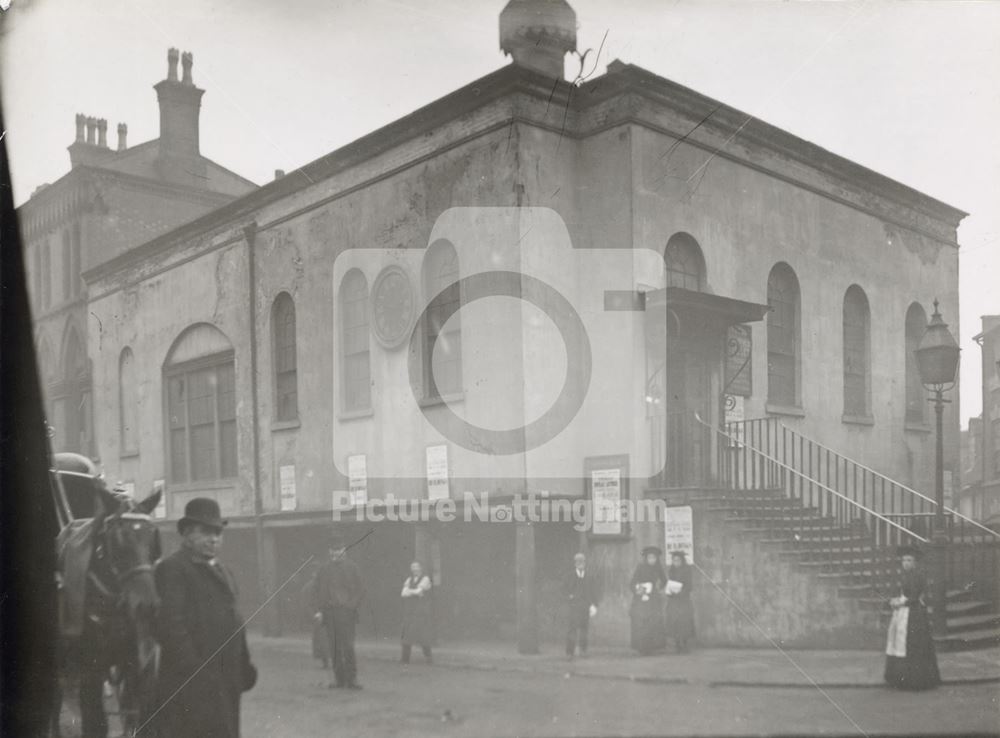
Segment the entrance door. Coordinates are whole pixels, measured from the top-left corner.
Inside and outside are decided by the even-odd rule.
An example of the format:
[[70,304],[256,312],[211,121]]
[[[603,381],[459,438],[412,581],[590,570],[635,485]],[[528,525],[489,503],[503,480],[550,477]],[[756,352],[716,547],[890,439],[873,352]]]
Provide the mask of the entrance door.
[[714,337],[703,334],[682,332],[678,335],[668,336],[666,371],[667,422],[666,433],[667,453],[665,470],[666,487],[688,487],[699,486],[707,482],[709,477],[710,441],[708,430],[696,420],[695,414],[709,423],[713,417],[710,397],[711,375],[717,370],[718,358]]

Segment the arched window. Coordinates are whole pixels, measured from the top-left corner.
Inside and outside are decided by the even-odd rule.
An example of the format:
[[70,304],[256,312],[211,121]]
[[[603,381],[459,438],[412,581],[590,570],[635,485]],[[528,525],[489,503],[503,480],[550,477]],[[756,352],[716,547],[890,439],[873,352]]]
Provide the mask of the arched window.
[[905,366],[906,400],[905,421],[922,424],[926,419],[925,412],[926,403],[924,390],[921,381],[917,365],[915,352],[926,330],[927,324],[926,313],[920,304],[915,302],[908,309],[905,320]]
[[863,290],[856,285],[851,285],[845,294],[843,306],[843,380],[844,414],[849,416],[866,417],[870,415],[870,379],[871,375],[870,354],[870,313],[868,301]]
[[75,327],[70,324],[64,341],[61,362],[61,373],[54,386],[53,397],[53,418],[50,422],[56,430],[53,446],[55,450],[92,454],[92,410],[88,359],[81,339]]
[[767,302],[770,309],[767,318],[768,374],[768,401],[777,405],[794,406],[799,403],[800,338],[800,298],[798,281],[792,268],[783,262],[772,267],[767,284]]
[[670,238],[665,249],[664,256],[666,279],[666,287],[679,287],[694,291],[699,291],[703,289],[705,284],[705,271],[703,254],[695,239],[686,233],[677,233]]
[[297,394],[297,360],[296,319],[294,302],[289,294],[283,292],[275,299],[272,309],[273,347],[275,383],[275,419],[279,421],[292,421],[298,419]]
[[455,248],[448,241],[440,240],[433,243],[426,253],[423,268],[423,286],[429,302],[425,312],[423,352],[423,360],[426,398],[434,398],[462,392],[462,344],[460,307],[461,299],[459,284],[460,274],[458,257]]
[[352,269],[343,278],[340,291],[341,313],[342,373],[343,408],[347,413],[368,410],[371,406],[370,340],[367,281],[361,270]]
[[126,347],[121,352],[119,363],[119,390],[120,452],[125,455],[137,453],[139,449],[138,438],[139,398],[134,357],[130,348]]
[[237,477],[237,438],[234,353],[228,338],[216,328],[208,324],[198,324],[187,328],[175,342],[164,365],[164,381],[168,431],[166,455],[169,478],[175,484]]

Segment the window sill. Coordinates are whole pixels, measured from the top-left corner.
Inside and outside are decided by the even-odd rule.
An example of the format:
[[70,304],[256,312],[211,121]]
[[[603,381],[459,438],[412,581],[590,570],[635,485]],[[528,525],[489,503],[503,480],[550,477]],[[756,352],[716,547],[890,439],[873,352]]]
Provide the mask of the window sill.
[[373,417],[374,413],[373,407],[364,409],[351,411],[346,411],[338,413],[338,421],[345,422]]
[[237,485],[239,481],[238,477],[213,480],[203,480],[196,482],[173,482],[167,481],[165,485],[166,490],[172,493],[180,493],[230,489],[234,489]]
[[135,449],[136,450],[124,450],[120,451],[119,458],[122,459],[136,458],[140,456],[139,450]]
[[302,425],[299,419],[295,419],[293,420],[272,421],[271,426],[271,430],[272,432],[297,429]]
[[907,420],[908,421],[904,421],[904,431],[909,432],[925,434],[929,434],[933,431],[930,425],[924,422]]
[[858,415],[842,414],[842,422],[846,424],[862,425],[867,426],[875,426],[875,420],[873,416],[869,415]]
[[806,413],[802,407],[798,405],[788,405],[774,404],[769,402],[765,404],[765,409],[768,414],[796,417],[805,417]]
[[418,401],[418,405],[423,408],[464,402],[465,396],[465,391],[435,397],[423,398]]

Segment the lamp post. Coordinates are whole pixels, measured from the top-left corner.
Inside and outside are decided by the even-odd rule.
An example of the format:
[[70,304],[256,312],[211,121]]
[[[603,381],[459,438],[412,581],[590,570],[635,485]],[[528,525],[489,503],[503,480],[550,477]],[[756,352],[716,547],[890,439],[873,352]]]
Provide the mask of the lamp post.
[[936,418],[935,489],[935,509],[931,547],[934,585],[932,595],[934,635],[944,636],[946,631],[946,554],[949,541],[945,526],[944,505],[943,432],[943,412],[944,404],[951,401],[943,399],[943,392],[953,388],[959,360],[960,348],[942,319],[935,298],[933,315],[925,333],[914,353],[923,387],[932,392]]

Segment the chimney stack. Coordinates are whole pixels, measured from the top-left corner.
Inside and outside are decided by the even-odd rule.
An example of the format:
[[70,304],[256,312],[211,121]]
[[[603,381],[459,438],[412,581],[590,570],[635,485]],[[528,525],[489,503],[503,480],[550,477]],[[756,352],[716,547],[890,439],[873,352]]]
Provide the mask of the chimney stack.
[[98,140],[98,146],[102,148],[108,148],[107,139],[107,119],[99,119],[97,123],[99,139]]
[[117,126],[118,142],[117,147],[117,151],[121,152],[126,150],[127,146],[126,140],[127,136],[127,125],[124,123],[119,123]]
[[[168,50],[168,78],[153,86],[157,93],[160,111],[160,135],[159,139],[160,157],[167,169],[175,168],[179,172],[184,169],[176,164],[178,159],[190,159],[199,157],[199,119],[201,98],[205,91],[193,85],[191,71],[193,64],[193,56],[189,51],[179,55],[177,48]],[[183,80],[177,80],[177,64],[179,58],[183,68]]]
[[83,143],[85,140],[85,134],[84,132],[85,128],[86,118],[83,114],[78,113],[75,117],[75,124],[76,128],[75,141]]
[[275,169],[274,174],[274,179],[277,180],[285,176],[285,170],[281,169]]
[[96,133],[97,119],[89,115],[86,119],[86,127],[87,131],[86,140],[87,144],[96,145]]
[[77,113],[75,117],[75,141],[68,147],[72,168],[82,165],[97,165],[114,155],[107,142],[107,131],[108,123],[106,119]]

